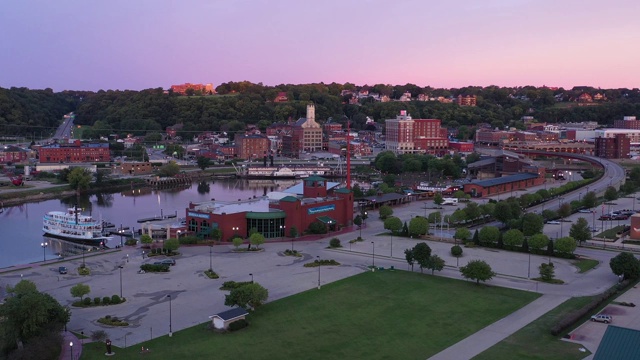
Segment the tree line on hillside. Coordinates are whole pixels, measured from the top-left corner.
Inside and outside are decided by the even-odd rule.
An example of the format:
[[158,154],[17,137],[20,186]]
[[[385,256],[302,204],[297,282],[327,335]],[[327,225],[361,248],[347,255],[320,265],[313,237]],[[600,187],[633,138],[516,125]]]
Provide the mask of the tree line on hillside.
[[[184,96],[166,92],[161,88],[138,91],[69,91],[54,93],[51,89],[33,90],[22,88],[0,89],[0,125],[11,125],[5,133],[23,135],[40,128],[52,129],[58,124],[63,114],[76,111],[76,124],[94,126],[82,136],[95,138],[113,133],[142,135],[162,131],[167,127],[179,123],[185,124],[180,134],[184,137],[200,131],[225,131],[232,133],[243,131],[247,124],[256,124],[262,130],[274,122],[305,117],[307,103],[312,102],[316,105],[316,120],[325,121],[331,120],[345,125],[348,121],[355,130],[366,129],[367,116],[379,122],[395,117],[402,110],[407,110],[415,118],[439,118],[447,127],[460,129],[463,141],[474,133],[470,128],[482,122],[498,128],[508,125],[524,128],[519,119],[525,115],[533,116],[539,121],[556,122],[593,120],[605,125],[623,116],[639,114],[640,106],[640,90],[616,89],[603,90],[586,87],[554,90],[529,86],[521,87],[465,87],[457,89],[438,89],[410,84],[392,86],[382,84],[359,86],[350,83],[312,84],[265,86],[244,81],[224,83],[215,89],[219,95],[207,96]],[[356,91],[365,90],[397,99],[407,91],[414,97],[422,93],[432,97],[467,95],[477,95],[477,107],[462,107],[455,104],[435,101],[376,102],[371,98],[361,98],[357,104],[350,104],[349,99],[354,94],[342,95],[343,90]],[[555,95],[566,101],[576,98],[582,92],[606,94],[608,101],[598,106],[572,107],[555,107]],[[281,103],[272,102],[280,91],[286,93],[289,101]]]

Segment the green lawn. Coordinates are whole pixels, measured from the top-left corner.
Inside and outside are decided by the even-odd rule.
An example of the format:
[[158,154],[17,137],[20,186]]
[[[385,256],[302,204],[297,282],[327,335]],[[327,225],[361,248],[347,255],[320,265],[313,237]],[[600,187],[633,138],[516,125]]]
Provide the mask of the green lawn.
[[[220,334],[206,330],[206,325],[200,325],[175,333],[173,338],[163,337],[124,349],[115,349],[119,358],[138,358],[141,345],[152,350],[145,357],[151,359],[203,359],[207,358],[234,359],[425,359],[531,302],[540,295],[534,293],[488,286],[411,272],[388,271],[368,272],[324,286],[319,291],[315,289],[267,304],[249,317],[250,326],[236,333]],[[84,350],[82,359],[104,359],[104,346],[92,344]],[[133,327],[130,331],[144,331]]]
[[617,226],[612,228],[600,233],[601,234],[596,235],[596,238],[600,238],[600,239],[604,238],[609,239],[616,239],[617,237],[617,233],[622,231],[624,228],[624,226]]
[[562,360],[583,359],[590,353],[577,350],[582,346],[578,344],[561,341],[558,337],[555,337],[550,334],[551,327],[564,315],[585,305],[592,300],[590,296],[570,299],[509,337],[474,358],[474,360],[503,360],[519,359]]
[[573,261],[573,265],[574,265],[579,268],[579,272],[582,273],[592,269],[599,264],[599,261],[592,259],[581,259],[579,260]]

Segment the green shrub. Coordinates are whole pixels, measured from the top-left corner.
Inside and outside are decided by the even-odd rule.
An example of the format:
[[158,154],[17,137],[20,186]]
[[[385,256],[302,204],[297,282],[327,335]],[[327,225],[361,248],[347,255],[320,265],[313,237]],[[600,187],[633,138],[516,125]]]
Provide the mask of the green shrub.
[[462,248],[458,245],[454,245],[451,249],[451,254],[456,257],[457,257],[461,256],[463,252]]
[[90,306],[91,304],[91,300],[92,302],[91,298],[87,297],[88,298],[84,298],[82,302],[85,306]]
[[111,304],[118,304],[122,302],[122,299],[117,295],[113,295],[111,298]]
[[108,315],[104,317],[97,320],[99,323],[112,326],[127,326],[130,325],[126,322],[117,318],[118,317],[112,317]]
[[339,239],[337,238],[332,238],[329,244],[331,248],[337,248],[342,247]]
[[133,239],[128,239],[125,241],[125,245],[129,246],[133,246],[137,245],[137,240],[132,238]]
[[169,272],[169,265],[163,264],[144,264],[140,266],[141,270],[143,270],[146,272]]
[[104,298],[103,296],[102,303],[105,305],[110,305],[111,303],[111,297],[105,296]]
[[77,269],[78,274],[84,276],[90,275],[90,270],[87,266],[83,267],[82,266]]
[[332,259],[330,260],[326,260],[322,259],[320,260],[316,260],[313,262],[304,264],[304,267],[309,267],[328,266],[337,266],[341,264]]
[[218,279],[219,277],[219,275],[214,271],[210,269],[206,270],[204,272],[207,277],[211,279]]
[[95,297],[93,300],[94,305],[100,305],[101,303],[101,298],[99,297]]
[[220,289],[221,290],[230,290],[238,288],[248,284],[251,284],[251,281],[243,282],[228,281],[224,282]]
[[240,319],[238,320],[233,322],[229,324],[228,329],[230,331],[236,331],[244,328],[248,326],[250,324],[244,319]]

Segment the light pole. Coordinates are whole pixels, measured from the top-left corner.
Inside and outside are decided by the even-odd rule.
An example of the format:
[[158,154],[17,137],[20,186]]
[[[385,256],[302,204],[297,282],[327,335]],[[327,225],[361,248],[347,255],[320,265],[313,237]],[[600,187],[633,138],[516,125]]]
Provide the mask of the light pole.
[[251,276],[251,283],[253,283],[254,282],[253,275],[252,273],[248,274]]
[[321,266],[320,261],[320,257],[318,256],[316,256],[318,263],[318,282],[317,289],[319,290],[321,287],[321,281],[320,274],[321,274],[320,270]]
[[42,241],[41,246],[43,249],[43,262],[47,261],[46,260],[46,248],[48,245],[48,243],[47,242],[43,242]]
[[82,249],[83,262],[82,263],[82,268],[85,268],[86,267],[85,262],[85,246],[83,245],[81,245]]
[[[563,223],[564,217],[561,216],[560,223],[561,227],[560,236],[561,238],[563,235]],[[559,211],[561,210],[563,197],[560,197],[558,198],[559,202]]]
[[390,257],[393,257],[393,229],[391,232],[391,244],[390,253]]
[[372,247],[372,266],[375,267],[375,250],[374,243],[375,242],[371,241]]
[[425,214],[425,218],[427,218],[427,202],[424,202],[425,208],[424,206]]
[[121,300],[123,298],[123,294],[122,279],[122,272],[123,266],[119,266],[120,280],[120,296]]
[[210,265],[209,270],[212,271],[212,252],[213,244],[209,244],[209,251]]
[[532,251],[528,250],[528,274],[527,278],[530,279],[531,262],[531,252]]
[[71,342],[69,343],[70,349],[70,359],[73,360],[73,342]]
[[166,295],[169,299],[169,304],[170,302],[169,308],[170,310],[169,315],[170,313],[169,320],[169,337],[172,337],[172,298],[170,294]]

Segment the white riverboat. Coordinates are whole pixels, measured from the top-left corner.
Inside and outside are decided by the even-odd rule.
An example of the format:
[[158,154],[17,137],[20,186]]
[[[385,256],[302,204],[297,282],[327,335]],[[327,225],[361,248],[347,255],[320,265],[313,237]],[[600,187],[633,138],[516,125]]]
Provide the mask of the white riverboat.
[[46,236],[50,236],[62,239],[96,245],[105,245],[113,238],[103,235],[103,221],[97,220],[90,216],[82,215],[79,208],[74,208],[69,208],[66,212],[60,211],[52,211],[47,213],[43,219],[43,230]]

